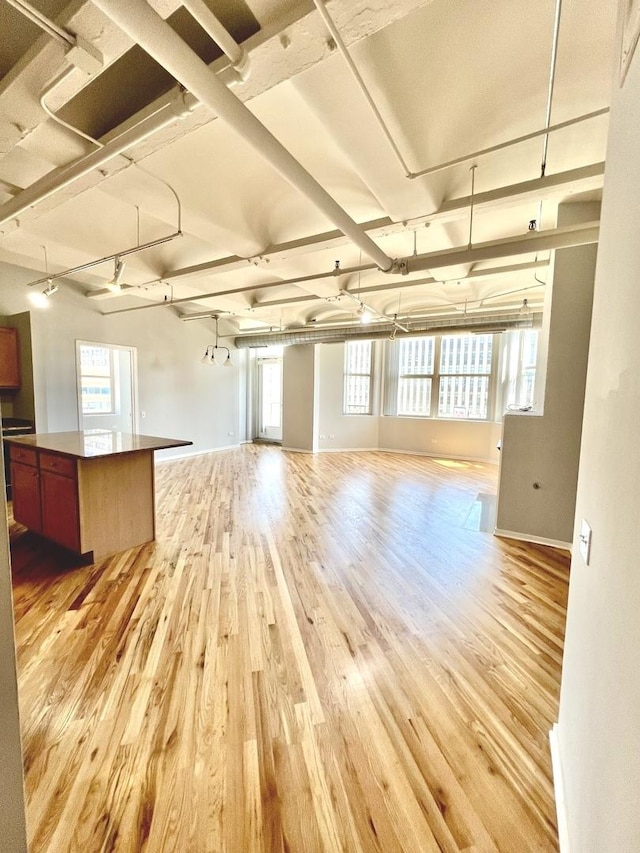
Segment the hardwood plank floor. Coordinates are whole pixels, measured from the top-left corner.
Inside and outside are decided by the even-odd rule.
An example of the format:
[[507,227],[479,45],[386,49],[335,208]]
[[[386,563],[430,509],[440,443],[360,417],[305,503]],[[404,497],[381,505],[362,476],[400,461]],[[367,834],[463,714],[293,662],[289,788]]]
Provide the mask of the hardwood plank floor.
[[206,853],[315,853],[321,851],[403,853],[521,853],[558,851],[547,732],[556,718],[566,608],[568,554],[499,539],[485,532],[497,475],[494,466],[383,453],[288,454],[273,446],[251,446],[157,465],[157,541],[87,567],[11,522],[17,643],[31,853],[172,851]]

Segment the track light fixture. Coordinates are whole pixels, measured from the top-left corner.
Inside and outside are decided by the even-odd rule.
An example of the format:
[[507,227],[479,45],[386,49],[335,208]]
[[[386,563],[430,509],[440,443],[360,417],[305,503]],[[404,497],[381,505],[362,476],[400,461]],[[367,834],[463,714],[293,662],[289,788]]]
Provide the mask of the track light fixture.
[[361,302],[357,312],[360,319],[360,324],[368,324],[372,321],[373,317],[372,312]]
[[57,292],[59,288],[59,283],[48,278],[47,283],[47,287],[42,291],[35,291],[29,294],[29,298],[34,307],[45,308],[49,306],[48,298]]
[[233,366],[229,348],[218,344],[218,316],[214,315],[213,319],[215,320],[215,343],[207,346],[204,354],[201,360],[202,364],[209,364],[215,366],[220,364],[216,359],[216,355],[219,350],[226,352],[226,356],[222,364],[223,367],[229,367]]
[[112,280],[104,286],[113,293],[119,293],[121,289],[121,281],[125,266],[125,262],[117,256],[114,259],[114,272]]
[[524,298],[521,306],[519,310],[519,314],[524,316],[528,316],[531,311],[527,298]]

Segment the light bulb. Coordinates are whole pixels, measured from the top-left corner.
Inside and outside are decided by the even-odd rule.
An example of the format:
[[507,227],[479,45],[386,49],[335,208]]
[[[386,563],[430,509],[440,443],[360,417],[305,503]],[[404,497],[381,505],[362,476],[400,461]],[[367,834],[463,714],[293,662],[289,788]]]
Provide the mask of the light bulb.
[[370,311],[364,309],[360,315],[360,322],[363,324],[368,324],[372,321],[373,317]]
[[46,294],[42,291],[33,291],[29,293],[29,300],[34,307],[41,308],[45,308],[49,307],[49,301]]

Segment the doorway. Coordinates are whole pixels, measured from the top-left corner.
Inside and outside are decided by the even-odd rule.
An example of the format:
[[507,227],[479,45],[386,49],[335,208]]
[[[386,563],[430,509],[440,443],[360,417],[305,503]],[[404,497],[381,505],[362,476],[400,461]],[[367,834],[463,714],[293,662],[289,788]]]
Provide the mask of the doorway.
[[278,442],[282,440],[282,383],[283,347],[270,347],[262,349],[257,358],[257,365],[258,379],[257,383],[258,397],[258,414],[257,437],[263,440]]
[[79,425],[80,430],[115,430],[128,433],[137,432],[136,400],[137,396],[137,355],[135,347],[130,347],[83,341],[76,341],[76,353]]

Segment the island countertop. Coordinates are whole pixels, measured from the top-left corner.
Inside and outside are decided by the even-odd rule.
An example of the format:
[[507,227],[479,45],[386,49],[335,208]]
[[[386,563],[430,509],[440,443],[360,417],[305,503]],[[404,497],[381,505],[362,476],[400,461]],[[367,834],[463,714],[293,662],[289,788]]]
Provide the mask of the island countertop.
[[4,439],[7,443],[51,452],[78,459],[86,459],[147,451],[152,451],[192,445],[193,441],[166,438],[108,430],[88,430],[53,433],[40,433]]

